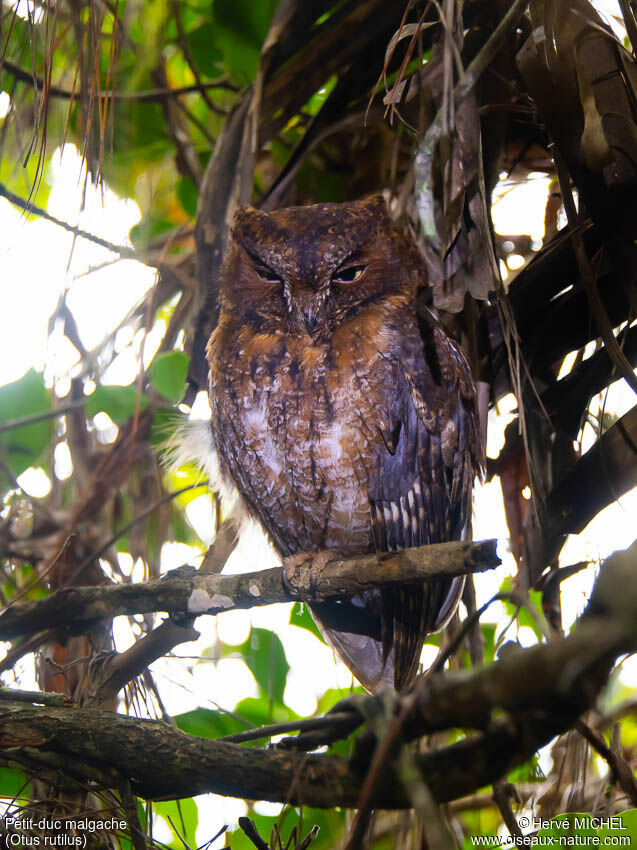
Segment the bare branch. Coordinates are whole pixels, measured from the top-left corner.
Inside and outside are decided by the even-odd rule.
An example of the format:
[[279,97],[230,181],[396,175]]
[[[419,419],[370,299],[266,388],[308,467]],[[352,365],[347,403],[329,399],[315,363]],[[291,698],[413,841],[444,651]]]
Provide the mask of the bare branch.
[[119,615],[163,611],[174,614],[195,616],[298,600],[314,602],[333,596],[347,596],[385,584],[420,581],[441,576],[453,576],[492,569],[501,562],[496,554],[496,540],[477,543],[450,542],[379,555],[363,555],[344,560],[325,561],[324,553],[309,554],[304,562],[287,571],[287,587],[281,567],[238,575],[217,575],[167,576],[158,581],[137,584],[88,587],[66,587],[41,600],[16,604],[6,609],[0,616],[0,640],[55,626],[68,626]]
[[104,675],[95,695],[95,704],[108,705],[117,694],[121,688],[144,671],[146,667],[158,658],[164,656],[180,643],[196,640],[200,633],[190,626],[181,624],[172,619],[168,619],[141,640],[137,641],[125,652],[113,656],[111,663],[105,666]]
[[36,215],[56,225],[78,237],[84,238],[121,256],[134,259],[140,259],[135,251],[130,246],[117,245],[68,223],[51,215],[45,210],[29,202],[12,192],[0,183],[0,197],[4,197],[10,202],[27,213]]

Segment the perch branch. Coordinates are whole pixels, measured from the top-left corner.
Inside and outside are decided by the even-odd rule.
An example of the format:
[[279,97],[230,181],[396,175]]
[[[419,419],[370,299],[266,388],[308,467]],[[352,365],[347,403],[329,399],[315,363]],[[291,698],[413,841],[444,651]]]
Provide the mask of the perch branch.
[[325,562],[324,553],[308,554],[307,559],[284,574],[282,567],[239,575],[217,575],[167,576],[160,580],[146,583],[90,587],[65,587],[38,601],[20,603],[6,609],[0,616],[0,640],[55,626],[67,626],[115,616],[161,611],[181,615],[217,614],[225,611],[299,600],[313,602],[333,596],[347,596],[384,584],[414,582],[442,576],[454,576],[491,569],[501,563],[496,554],[496,540],[476,542],[454,542],[430,545],[377,556],[372,554]]

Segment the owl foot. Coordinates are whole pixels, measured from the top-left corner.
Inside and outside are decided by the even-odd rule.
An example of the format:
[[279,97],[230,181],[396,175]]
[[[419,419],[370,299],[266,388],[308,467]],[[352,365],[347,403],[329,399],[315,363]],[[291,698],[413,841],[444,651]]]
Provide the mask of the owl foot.
[[312,594],[317,575],[324,571],[328,564],[338,558],[338,554],[331,550],[322,550],[318,552],[300,552],[283,558],[282,567],[283,584],[288,592],[295,596]]

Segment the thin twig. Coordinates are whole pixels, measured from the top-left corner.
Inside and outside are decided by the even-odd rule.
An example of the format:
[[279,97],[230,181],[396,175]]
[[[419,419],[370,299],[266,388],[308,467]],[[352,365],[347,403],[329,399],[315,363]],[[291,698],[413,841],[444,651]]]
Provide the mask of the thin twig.
[[35,691],[19,690],[0,685],[0,700],[5,700],[22,702],[26,702],[34,704],[58,706],[65,706],[71,704],[71,699],[67,695],[60,693]]
[[[131,92],[105,91],[101,93],[101,98],[119,101],[158,102],[184,95],[216,89],[225,90],[236,92],[238,88],[226,80],[220,80],[214,82],[194,84],[176,88],[154,88],[143,91]],[[2,66],[2,70],[7,71],[16,79],[34,85],[36,89],[40,90],[44,89],[44,82],[38,77],[22,69],[10,62],[5,61]],[[48,97],[71,100],[78,96],[76,92],[55,86],[48,86]]]
[[[0,182],[0,197],[4,197],[11,203],[28,213],[36,215],[56,225],[78,237],[84,238],[113,252],[125,257],[140,260],[137,254],[130,246],[117,245],[81,229],[76,225],[72,225],[51,215],[45,210],[31,203],[12,192]],[[147,262],[146,258],[143,262]]]
[[510,801],[511,796],[515,795],[515,786],[502,780],[493,784],[493,798],[502,816],[504,822],[512,838],[523,841],[523,834],[513,813]]
[[118,539],[124,535],[139,522],[147,517],[163,504],[173,500],[178,496],[190,490],[208,486],[208,481],[202,481],[195,484],[188,485],[178,490],[166,494],[162,497],[154,502],[138,514],[115,533],[103,544],[89,555],[85,559],[67,581],[67,584],[72,584],[75,577],[83,572],[83,571],[90,563],[103,555]]
[[56,409],[52,409],[41,413],[32,414],[3,422],[0,423],[0,434],[10,430],[34,424],[64,415],[85,406],[87,399],[81,399]]
[[339,733],[344,730],[343,738],[364,721],[362,716],[359,717],[350,712],[333,712],[324,716],[267,725],[237,733],[231,734],[218,739],[227,742],[238,743],[272,737],[276,735],[294,731],[306,732],[317,729],[324,730],[331,728],[337,729]]
[[575,727],[578,731],[609,765],[615,779],[631,801],[633,806],[637,806],[637,782],[628,763],[607,746],[602,737],[589,726],[584,720],[579,720]]

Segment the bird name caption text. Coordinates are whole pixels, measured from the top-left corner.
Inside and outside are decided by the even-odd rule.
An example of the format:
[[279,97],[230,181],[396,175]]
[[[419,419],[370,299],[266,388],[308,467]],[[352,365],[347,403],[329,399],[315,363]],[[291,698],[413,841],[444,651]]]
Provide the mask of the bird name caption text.
[[114,817],[73,817],[75,818],[36,815],[22,811],[12,812],[0,817],[0,829],[1,843],[3,848],[32,847],[42,848],[67,847],[85,848],[87,844],[87,837],[96,833],[112,833],[127,830],[127,824],[125,820]]

